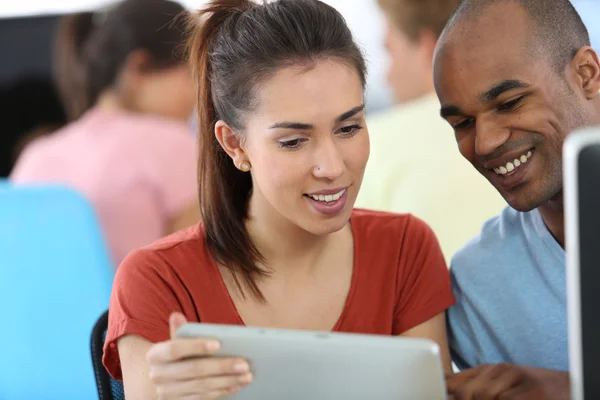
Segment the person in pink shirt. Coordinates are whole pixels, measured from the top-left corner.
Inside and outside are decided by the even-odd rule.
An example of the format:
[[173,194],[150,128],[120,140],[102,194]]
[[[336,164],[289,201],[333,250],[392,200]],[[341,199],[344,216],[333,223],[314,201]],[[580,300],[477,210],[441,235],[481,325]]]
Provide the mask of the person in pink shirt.
[[74,14],[64,17],[57,32],[56,55],[57,84],[68,115],[72,122],[58,131],[37,139],[26,146],[9,177],[15,184],[36,183],[54,183],[67,185],[83,194],[96,210],[116,266],[133,249],[148,244],[165,235],[198,221],[199,216],[196,187],[197,153],[196,139],[187,122],[196,100],[190,74],[178,49],[185,40],[185,18],[177,18],[185,9],[179,4],[164,0],[125,0],[106,12]]

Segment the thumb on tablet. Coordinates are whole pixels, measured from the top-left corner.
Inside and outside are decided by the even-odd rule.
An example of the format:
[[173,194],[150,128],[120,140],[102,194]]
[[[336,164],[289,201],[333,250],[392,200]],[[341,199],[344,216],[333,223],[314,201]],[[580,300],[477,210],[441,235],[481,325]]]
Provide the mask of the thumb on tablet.
[[169,321],[170,331],[170,335],[171,339],[174,339],[177,331],[179,327],[188,322],[183,314],[178,312],[175,312],[170,315]]

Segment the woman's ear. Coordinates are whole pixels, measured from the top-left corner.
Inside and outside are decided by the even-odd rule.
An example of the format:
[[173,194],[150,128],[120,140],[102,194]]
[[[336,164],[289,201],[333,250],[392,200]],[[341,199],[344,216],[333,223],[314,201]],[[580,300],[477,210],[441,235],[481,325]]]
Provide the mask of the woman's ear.
[[215,125],[215,136],[221,146],[230,157],[235,166],[240,170],[243,163],[248,163],[248,158],[240,140],[239,136],[226,122],[219,120]]

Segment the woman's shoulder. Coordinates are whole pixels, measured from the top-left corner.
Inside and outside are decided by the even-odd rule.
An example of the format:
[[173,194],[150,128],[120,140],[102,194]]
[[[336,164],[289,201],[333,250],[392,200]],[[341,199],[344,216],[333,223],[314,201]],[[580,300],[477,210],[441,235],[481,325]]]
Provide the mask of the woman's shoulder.
[[202,223],[197,223],[165,236],[142,248],[143,250],[154,251],[171,251],[175,249],[181,250],[182,249],[193,248],[197,250],[199,245],[204,245],[205,233],[204,228]]
[[435,235],[426,223],[413,215],[363,210],[355,210],[351,219],[355,242],[355,254],[361,277],[361,303],[366,304],[373,300],[372,291],[380,292],[379,301],[387,301],[383,304],[376,304],[372,309],[392,309],[394,314],[393,332],[402,333],[423,323],[447,309],[454,301],[450,287],[448,270]]
[[202,224],[196,224],[155,241],[148,245],[130,252],[118,268],[116,280],[123,284],[136,284],[130,280],[135,277],[155,272],[163,279],[167,276],[182,276],[187,275],[187,270],[196,269],[204,265],[210,264],[210,257],[205,244],[205,236]]

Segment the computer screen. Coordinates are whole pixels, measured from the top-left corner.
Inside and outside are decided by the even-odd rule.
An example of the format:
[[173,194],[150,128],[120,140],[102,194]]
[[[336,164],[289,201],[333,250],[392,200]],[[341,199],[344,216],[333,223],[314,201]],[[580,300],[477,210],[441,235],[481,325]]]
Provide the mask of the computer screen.
[[600,399],[600,317],[599,313],[600,299],[600,127],[573,133],[565,144],[565,208],[567,247],[567,266],[570,360],[573,400],[585,400]]

